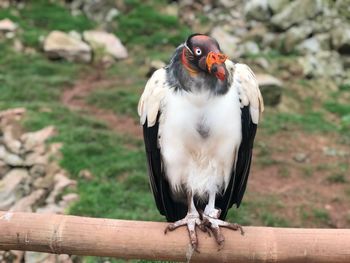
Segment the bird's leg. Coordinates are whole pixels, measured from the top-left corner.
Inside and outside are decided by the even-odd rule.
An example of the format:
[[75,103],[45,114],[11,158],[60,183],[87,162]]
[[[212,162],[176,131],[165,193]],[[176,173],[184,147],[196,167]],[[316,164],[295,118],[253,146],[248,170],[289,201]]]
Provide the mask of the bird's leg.
[[191,244],[194,250],[198,252],[198,240],[196,230],[196,226],[201,226],[201,222],[199,214],[194,204],[193,195],[189,193],[188,198],[188,212],[186,216],[182,219],[168,225],[165,230],[165,235],[168,231],[172,231],[181,226],[183,226],[187,225],[187,227],[190,239]]
[[219,219],[221,211],[222,210],[216,209],[215,208],[215,201],[216,193],[215,192],[209,194],[209,200],[207,205],[202,215],[202,224],[204,225],[211,230],[219,246],[219,250],[223,248],[225,239],[224,238],[223,234],[221,232],[220,227],[225,227],[234,230],[240,230],[241,234],[243,235],[244,233],[243,228],[239,225],[235,223],[230,223]]

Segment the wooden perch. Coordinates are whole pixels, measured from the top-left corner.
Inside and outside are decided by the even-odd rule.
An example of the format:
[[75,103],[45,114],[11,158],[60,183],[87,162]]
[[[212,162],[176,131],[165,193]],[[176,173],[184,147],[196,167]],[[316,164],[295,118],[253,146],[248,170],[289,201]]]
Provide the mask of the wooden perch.
[[191,262],[281,262],[350,262],[350,229],[308,229],[286,228],[256,227],[244,227],[245,235],[241,236],[239,232],[228,230],[223,230],[226,241],[225,246],[221,251],[217,251],[217,246],[214,239],[198,230],[200,253],[192,253],[186,229],[182,228],[164,235],[165,223],[103,219],[71,216],[12,212],[0,212],[0,250],[20,250],[44,252],[59,254],[66,254],[100,256],[130,259],[145,259],[179,261],[185,261],[191,257]]

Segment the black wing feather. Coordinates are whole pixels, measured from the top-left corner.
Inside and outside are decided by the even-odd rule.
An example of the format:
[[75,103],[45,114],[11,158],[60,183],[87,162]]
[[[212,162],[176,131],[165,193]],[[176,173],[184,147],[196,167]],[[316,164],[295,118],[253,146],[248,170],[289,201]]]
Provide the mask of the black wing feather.
[[185,217],[187,210],[187,206],[181,202],[175,201],[172,197],[171,190],[168,182],[165,176],[165,173],[162,164],[162,160],[159,146],[158,145],[158,138],[159,122],[160,112],[157,117],[157,120],[154,126],[148,128],[147,119],[143,127],[143,131],[147,160],[150,183],[157,207],[159,211],[162,215],[166,216],[167,221],[173,222]]
[[251,164],[253,144],[257,128],[257,125],[253,123],[251,117],[250,113],[249,106],[246,106],[241,109],[242,135],[242,139],[240,147],[238,153],[236,168],[232,168],[230,180],[228,187],[223,195],[217,196],[216,201],[216,206],[221,209],[221,213],[220,217],[223,221],[225,219],[229,208],[234,204],[239,207],[243,197],[246,187],[250,169]]

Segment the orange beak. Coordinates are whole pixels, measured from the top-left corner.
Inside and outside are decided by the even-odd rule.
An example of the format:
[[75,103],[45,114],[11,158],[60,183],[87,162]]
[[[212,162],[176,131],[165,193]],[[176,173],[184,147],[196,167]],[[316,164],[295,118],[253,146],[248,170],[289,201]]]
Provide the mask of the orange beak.
[[209,73],[214,74],[218,79],[223,80],[225,79],[225,67],[222,65],[225,61],[229,57],[221,53],[216,53],[212,51],[210,52],[209,52],[206,58],[206,63]]

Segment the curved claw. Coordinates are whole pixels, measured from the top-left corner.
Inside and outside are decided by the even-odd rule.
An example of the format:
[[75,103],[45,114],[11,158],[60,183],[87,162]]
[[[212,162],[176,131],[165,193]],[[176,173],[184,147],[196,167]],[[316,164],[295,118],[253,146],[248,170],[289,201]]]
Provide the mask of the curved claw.
[[210,228],[208,225],[203,224],[203,221],[199,226],[198,224],[199,229],[203,232],[208,234],[209,237],[211,237]]
[[167,225],[167,226],[164,230],[164,234],[167,234],[168,231],[172,231],[177,228],[172,226],[174,225],[172,224],[171,224]]
[[212,227],[211,230],[212,231],[216,241],[219,246],[218,251],[219,251],[224,247],[225,239],[222,233],[221,232],[219,227]]
[[198,249],[198,241],[197,234],[195,229],[192,230],[188,229],[190,240],[191,245],[194,250],[195,251],[199,253],[201,252]]
[[210,229],[214,236],[216,241],[219,246],[218,251],[219,251],[224,247],[225,239],[222,233],[221,232],[220,227],[223,227],[228,228],[235,231],[240,230],[242,236],[244,233],[243,229],[240,225],[235,223],[231,223],[218,219],[219,218],[208,216],[210,215],[203,214],[203,218],[202,223],[206,228]]
[[241,234],[242,235],[246,234],[245,233],[242,226],[236,223],[229,223],[229,224],[225,226],[226,225],[222,226],[236,231],[239,230],[240,230]]

